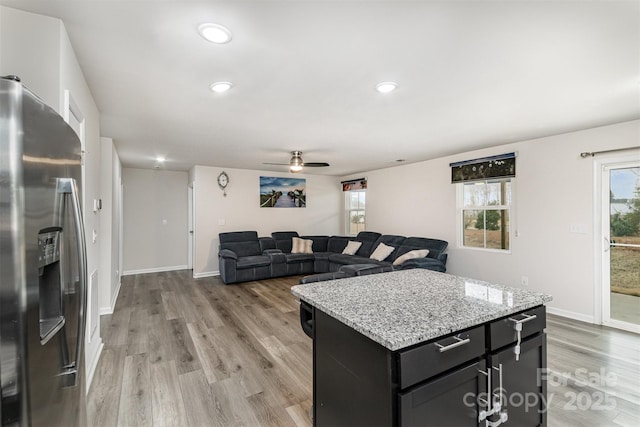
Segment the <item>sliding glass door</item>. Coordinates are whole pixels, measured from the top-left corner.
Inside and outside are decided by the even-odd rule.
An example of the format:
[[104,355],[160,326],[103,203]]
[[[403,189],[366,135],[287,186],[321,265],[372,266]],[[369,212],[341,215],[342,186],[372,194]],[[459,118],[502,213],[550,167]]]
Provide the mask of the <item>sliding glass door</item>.
[[602,281],[603,323],[610,326],[640,332],[640,160],[631,162],[604,164],[602,170],[602,208],[603,228]]

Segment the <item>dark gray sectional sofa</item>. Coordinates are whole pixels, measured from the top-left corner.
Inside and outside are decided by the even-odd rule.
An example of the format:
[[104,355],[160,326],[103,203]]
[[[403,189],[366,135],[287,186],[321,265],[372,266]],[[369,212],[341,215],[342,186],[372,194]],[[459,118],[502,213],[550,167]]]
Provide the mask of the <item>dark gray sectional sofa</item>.
[[[255,231],[220,233],[219,262],[220,276],[225,284],[235,283],[294,275],[306,275],[324,273],[340,273],[349,270],[351,275],[357,275],[369,266],[379,266],[384,267],[374,271],[390,271],[394,269],[423,268],[442,272],[446,271],[447,254],[445,252],[448,242],[441,240],[418,237],[408,237],[393,235],[383,235],[379,233],[367,231],[360,232],[355,238],[343,236],[300,236],[295,231],[275,232],[269,237],[259,237]],[[312,253],[292,253],[292,237],[313,240]],[[427,257],[410,259],[397,266],[392,265],[396,258],[415,249],[429,249]],[[394,247],[393,251],[383,262],[368,258],[381,243]],[[348,243],[353,240],[363,243],[354,255],[347,255],[342,253]],[[337,274],[333,277],[345,277]]]

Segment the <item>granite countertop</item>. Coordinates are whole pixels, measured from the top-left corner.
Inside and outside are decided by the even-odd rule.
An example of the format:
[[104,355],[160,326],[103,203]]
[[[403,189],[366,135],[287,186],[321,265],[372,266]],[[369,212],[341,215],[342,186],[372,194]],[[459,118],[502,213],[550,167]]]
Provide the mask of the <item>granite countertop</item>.
[[549,302],[553,298],[548,295],[422,269],[407,270],[292,286],[291,291],[295,296],[351,327],[392,351],[398,350],[492,320]]

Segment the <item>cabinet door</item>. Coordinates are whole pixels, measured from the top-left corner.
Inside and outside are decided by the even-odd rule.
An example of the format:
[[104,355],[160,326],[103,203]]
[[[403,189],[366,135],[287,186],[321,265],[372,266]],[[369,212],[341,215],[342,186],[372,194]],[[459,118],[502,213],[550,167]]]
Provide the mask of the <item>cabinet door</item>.
[[388,350],[350,327],[314,307],[314,372],[313,376],[314,398],[314,426],[347,426],[354,427],[389,426],[393,424],[393,386],[391,381],[392,359]]
[[399,425],[404,427],[409,426],[478,426],[479,401],[478,396],[486,395],[486,375],[481,372],[485,370],[486,364],[484,360],[462,368],[440,378],[415,387],[398,395]]
[[[492,373],[492,388],[494,392],[494,402],[496,394],[501,396],[502,413],[506,411],[508,418],[508,424],[521,427],[546,425],[546,379],[542,369],[546,367],[546,335],[543,333],[521,342],[520,357],[516,362],[515,351],[515,346],[509,347],[501,351],[493,353],[489,356],[490,369]],[[498,416],[494,415],[492,419]]]

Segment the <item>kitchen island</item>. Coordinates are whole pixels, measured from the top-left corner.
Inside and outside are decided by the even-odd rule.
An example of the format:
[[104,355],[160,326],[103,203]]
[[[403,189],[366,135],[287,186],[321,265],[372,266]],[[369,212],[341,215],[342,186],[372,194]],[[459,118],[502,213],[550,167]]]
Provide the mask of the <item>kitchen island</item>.
[[552,296],[426,270],[415,269],[294,286],[291,292],[301,300],[301,320],[313,339],[313,372],[314,424],[318,426],[355,425],[378,426],[507,425],[522,426],[546,424],[546,383],[542,369],[546,368],[545,305]]

